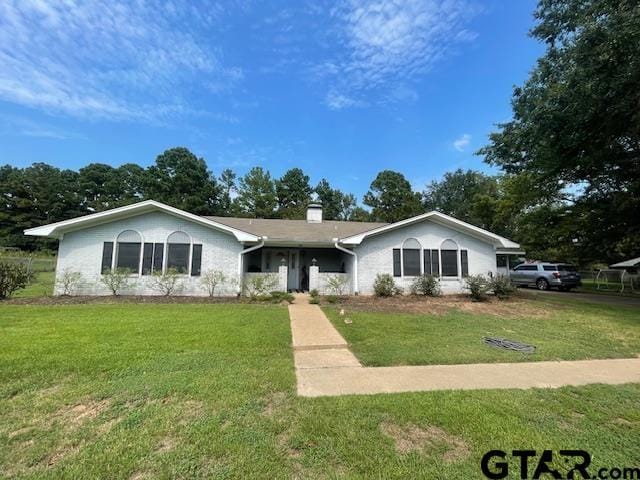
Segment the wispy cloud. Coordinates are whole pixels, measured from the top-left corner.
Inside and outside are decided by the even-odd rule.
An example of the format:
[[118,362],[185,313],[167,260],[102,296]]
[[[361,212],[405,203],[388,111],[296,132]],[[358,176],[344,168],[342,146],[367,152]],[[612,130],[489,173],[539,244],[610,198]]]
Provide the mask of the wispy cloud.
[[200,2],[197,8],[187,0],[157,0],[125,1],[71,0],[55,2],[20,0],[7,0],[0,4],[0,99],[53,113],[60,113],[83,118],[121,119],[156,122],[172,116],[192,113],[197,102],[191,101],[193,80],[200,80],[199,86],[215,91],[225,91],[226,87],[242,80],[242,72],[238,67],[222,65],[220,51],[204,40],[203,32],[210,32],[223,12],[218,3]]
[[469,146],[471,139],[471,135],[466,133],[465,133],[453,141],[452,145],[457,151],[461,152],[465,151],[468,146]]
[[[345,0],[330,13],[337,25],[335,32],[340,49],[333,49],[340,52],[315,66],[312,72],[319,78],[326,81],[329,90],[334,92],[333,96],[345,96],[355,101],[343,104],[342,108],[358,105],[357,100],[374,91],[392,91],[401,85],[406,89],[406,85],[428,71],[438,62],[452,53],[457,44],[472,40],[476,36],[465,27],[478,10],[465,0],[380,0],[372,2],[367,0]],[[327,101],[329,108],[335,108]]]
[[72,132],[67,131],[51,125],[16,116],[10,115],[0,114],[0,135],[19,136],[46,138],[58,140],[77,139],[86,139],[85,136]]

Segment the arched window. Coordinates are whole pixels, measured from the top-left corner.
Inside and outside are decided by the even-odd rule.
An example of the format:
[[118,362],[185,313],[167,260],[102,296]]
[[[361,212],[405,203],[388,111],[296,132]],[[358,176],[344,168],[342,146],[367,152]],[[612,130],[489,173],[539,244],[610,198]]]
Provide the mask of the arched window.
[[119,234],[116,240],[116,268],[129,270],[133,273],[139,273],[142,244],[142,240],[141,236],[138,232],[131,230],[125,230]]
[[172,268],[183,274],[189,273],[189,261],[191,245],[191,239],[189,235],[181,231],[176,231],[169,235],[167,242],[167,270]]
[[450,239],[442,241],[441,248],[441,271],[443,277],[458,277],[458,246],[456,242]]
[[405,240],[402,246],[403,276],[417,276],[421,275],[421,265],[420,258],[421,244],[416,238],[410,238]]

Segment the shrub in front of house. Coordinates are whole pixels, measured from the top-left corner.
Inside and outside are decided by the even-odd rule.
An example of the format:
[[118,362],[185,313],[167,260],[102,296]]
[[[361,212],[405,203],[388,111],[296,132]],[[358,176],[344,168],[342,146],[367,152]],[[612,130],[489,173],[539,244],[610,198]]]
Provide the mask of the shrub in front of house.
[[27,268],[23,265],[18,263],[0,262],[0,300],[12,297],[11,296],[16,290],[25,288],[31,279],[31,275]]
[[415,278],[411,286],[411,293],[415,295],[432,296],[438,296],[441,294],[440,281],[438,277],[431,275],[426,274]]
[[489,288],[489,283],[487,279],[482,275],[472,275],[464,279],[464,288],[469,291],[472,300],[477,301],[482,301],[486,299]]
[[504,275],[495,275],[489,282],[489,289],[496,296],[500,299],[505,299],[510,297],[515,293],[517,289],[515,285],[513,285],[508,276]]
[[294,301],[294,297],[291,293],[287,292],[277,291],[274,291],[270,292],[270,301],[273,303],[277,303],[286,302],[290,304]]
[[377,274],[373,285],[374,295],[380,297],[390,297],[401,293],[401,289],[397,287],[393,278],[390,274]]

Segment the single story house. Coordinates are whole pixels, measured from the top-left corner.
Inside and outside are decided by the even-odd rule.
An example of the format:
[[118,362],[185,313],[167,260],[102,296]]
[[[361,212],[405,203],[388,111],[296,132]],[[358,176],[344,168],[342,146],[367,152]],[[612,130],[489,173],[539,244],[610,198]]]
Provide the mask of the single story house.
[[[81,274],[73,293],[83,295],[106,295],[110,293],[100,280],[102,274],[113,269],[127,268],[131,274],[124,294],[147,295],[160,294],[153,287],[154,273],[175,269],[181,274],[182,295],[208,295],[202,279],[206,272],[222,272],[228,280],[218,287],[217,295],[235,295],[239,293],[241,283],[252,276],[270,275],[272,280],[277,277],[277,289],[291,291],[317,289],[322,293],[328,292],[327,282],[339,280],[346,294],[372,294],[375,277],[379,272],[393,275],[397,285],[407,290],[416,276],[423,274],[439,275],[443,293],[461,292],[464,276],[476,274],[490,275],[498,273],[498,264],[510,255],[523,255],[519,245],[503,237],[435,211],[430,212],[390,224],[323,220],[321,204],[309,204],[306,220],[265,219],[200,216],[151,200],[26,230],[25,234],[59,239],[56,275],[58,281],[65,272]],[[58,285],[56,294],[62,293]]]

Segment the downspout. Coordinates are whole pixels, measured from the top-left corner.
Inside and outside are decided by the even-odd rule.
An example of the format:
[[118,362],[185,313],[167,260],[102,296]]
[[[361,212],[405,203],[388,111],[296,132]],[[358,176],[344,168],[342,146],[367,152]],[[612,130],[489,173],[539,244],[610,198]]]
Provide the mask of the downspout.
[[238,286],[238,294],[242,294],[242,288],[243,266],[243,258],[245,254],[264,247],[267,237],[260,237],[260,243],[239,252],[238,261],[238,277],[239,281]]
[[353,251],[347,249],[339,245],[339,239],[334,237],[334,247],[338,250],[348,254],[354,257],[354,271],[353,275],[354,283],[354,294],[357,295],[358,293],[358,258],[357,254]]

